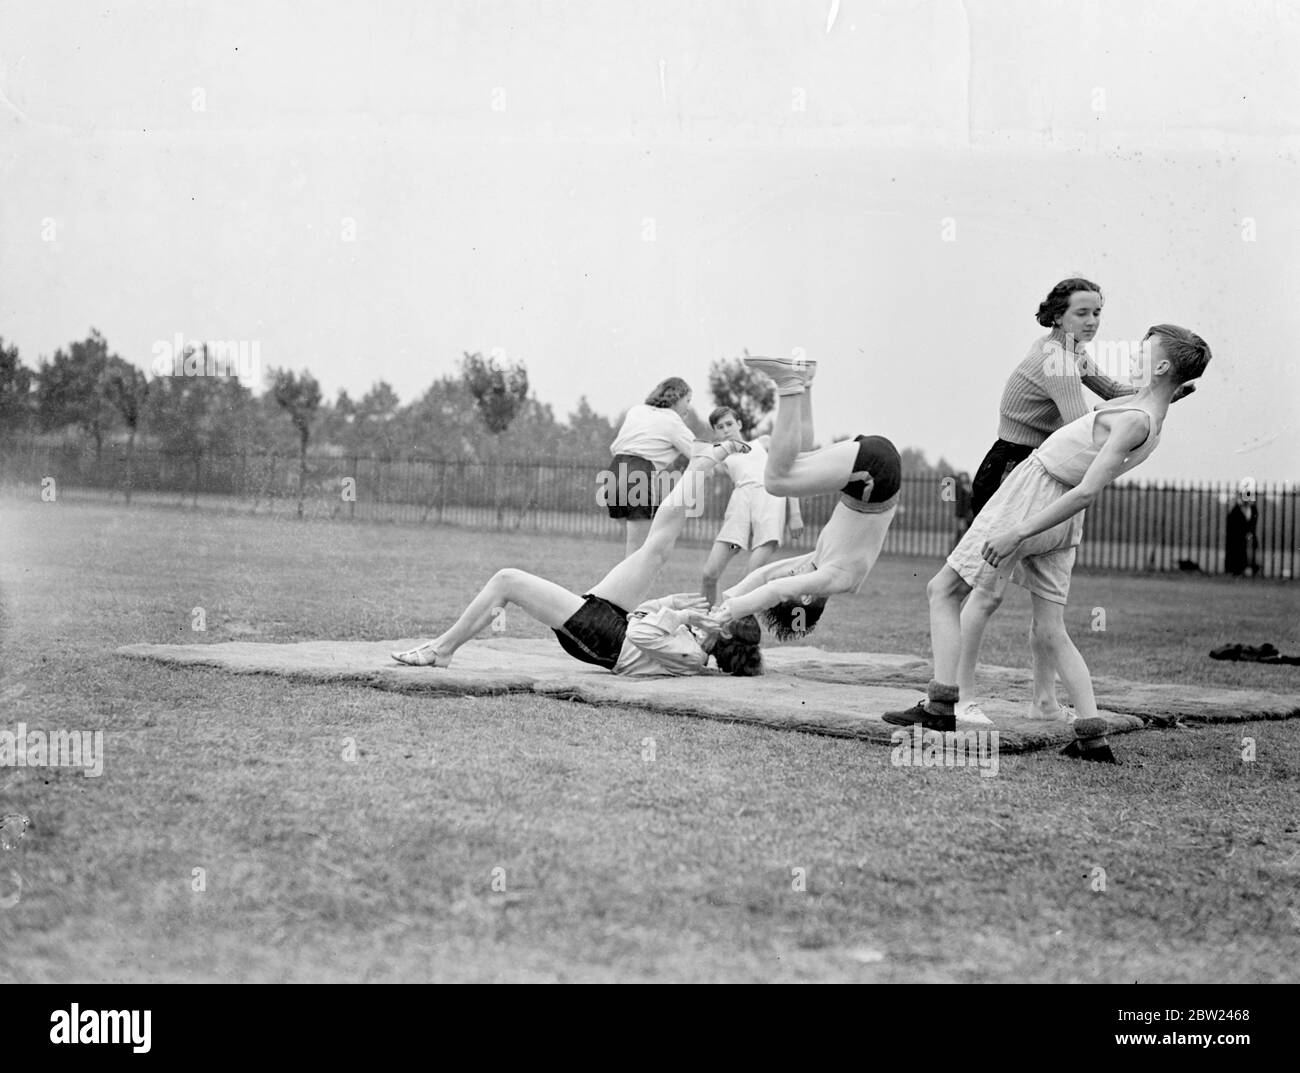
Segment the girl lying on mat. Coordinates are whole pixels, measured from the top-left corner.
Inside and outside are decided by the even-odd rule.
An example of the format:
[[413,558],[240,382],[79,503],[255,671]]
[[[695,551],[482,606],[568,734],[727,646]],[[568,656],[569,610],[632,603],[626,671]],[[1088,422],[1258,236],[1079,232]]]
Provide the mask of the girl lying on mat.
[[660,505],[643,546],[616,566],[585,595],[578,595],[553,582],[517,569],[503,569],[497,572],[448,631],[410,651],[392,654],[396,661],[411,666],[448,667],[457,649],[484,629],[511,602],[554,631],[562,648],[576,659],[625,675],[697,675],[705,670],[710,654],[722,671],[739,676],[761,675],[760,628],[752,616],[736,618],[723,626],[709,616],[705,598],[692,592],[648,600],[649,589],[674,547],[690,505],[697,503],[702,479],[724,458],[750,449],[742,442],[727,440],[692,460],[682,479]]

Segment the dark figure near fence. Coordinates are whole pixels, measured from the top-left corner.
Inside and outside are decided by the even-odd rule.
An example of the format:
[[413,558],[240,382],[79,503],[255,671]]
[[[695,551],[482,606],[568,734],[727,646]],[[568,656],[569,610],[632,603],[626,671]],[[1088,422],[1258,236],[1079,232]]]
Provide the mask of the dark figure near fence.
[[969,528],[975,517],[975,512],[973,504],[973,491],[970,475],[964,471],[956,475],[954,491],[955,496],[954,505],[954,510],[956,522],[956,538],[954,544],[959,542]]
[[1257,528],[1259,509],[1255,496],[1239,491],[1236,502],[1227,518],[1225,549],[1225,573],[1236,576],[1248,575],[1254,577],[1259,573]]

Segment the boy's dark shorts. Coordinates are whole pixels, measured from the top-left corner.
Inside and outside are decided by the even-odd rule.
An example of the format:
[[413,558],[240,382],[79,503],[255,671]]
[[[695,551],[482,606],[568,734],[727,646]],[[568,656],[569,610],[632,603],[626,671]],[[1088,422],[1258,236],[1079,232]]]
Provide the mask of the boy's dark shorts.
[[855,438],[858,444],[858,450],[854,466],[854,474],[868,475],[850,481],[841,490],[843,495],[860,504],[879,510],[893,506],[901,488],[901,458],[895,446],[885,437],[860,435]]
[[626,634],[628,613],[608,600],[589,594],[584,594],[584,605],[559,628],[553,630],[562,648],[571,656],[581,661],[613,671],[621,652]]
[[[649,460],[636,455],[620,454],[614,456],[611,468],[614,480],[606,483],[605,492],[609,516],[616,519],[649,520],[653,518],[658,508],[659,488],[654,464]],[[633,473],[641,475],[634,478]]]

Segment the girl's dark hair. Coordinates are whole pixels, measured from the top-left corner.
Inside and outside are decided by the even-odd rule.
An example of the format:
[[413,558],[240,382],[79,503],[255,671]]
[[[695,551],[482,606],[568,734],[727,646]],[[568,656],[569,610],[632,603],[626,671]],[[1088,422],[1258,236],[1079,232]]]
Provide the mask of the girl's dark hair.
[[827,597],[815,596],[805,596],[797,599],[788,598],[762,612],[763,622],[778,640],[782,642],[801,637],[813,631],[826,606]]
[[708,423],[711,429],[716,427],[717,422],[723,419],[724,416],[729,414],[739,422],[738,416],[732,408],[725,406],[719,406],[710,412],[708,419]]
[[1098,285],[1084,278],[1075,277],[1058,282],[1039,307],[1036,316],[1037,321],[1042,327],[1054,328],[1056,319],[1066,312],[1073,294],[1082,291],[1091,291],[1101,295],[1101,290]]
[[664,380],[654,388],[644,401],[646,405],[658,408],[673,408],[681,399],[692,393],[689,385],[682,379],[678,377],[671,377]]
[[720,670],[734,676],[761,676],[764,672],[760,644],[762,633],[756,618],[751,615],[737,620],[732,624],[729,637],[719,637],[715,643],[712,654]]

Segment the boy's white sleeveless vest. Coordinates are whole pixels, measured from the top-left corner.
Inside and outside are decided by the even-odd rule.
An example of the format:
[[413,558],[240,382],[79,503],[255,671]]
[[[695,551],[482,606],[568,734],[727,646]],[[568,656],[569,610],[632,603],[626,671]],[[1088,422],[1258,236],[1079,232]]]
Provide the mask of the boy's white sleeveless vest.
[[1142,462],[1153,452],[1159,441],[1159,433],[1150,414],[1140,407],[1108,407],[1102,410],[1094,410],[1054,432],[1034,454],[1053,478],[1070,487],[1076,487],[1102,448],[1093,442],[1094,423],[1098,415],[1133,410],[1147,414],[1152,427],[1146,441],[1124,459],[1121,473],[1127,472]]

